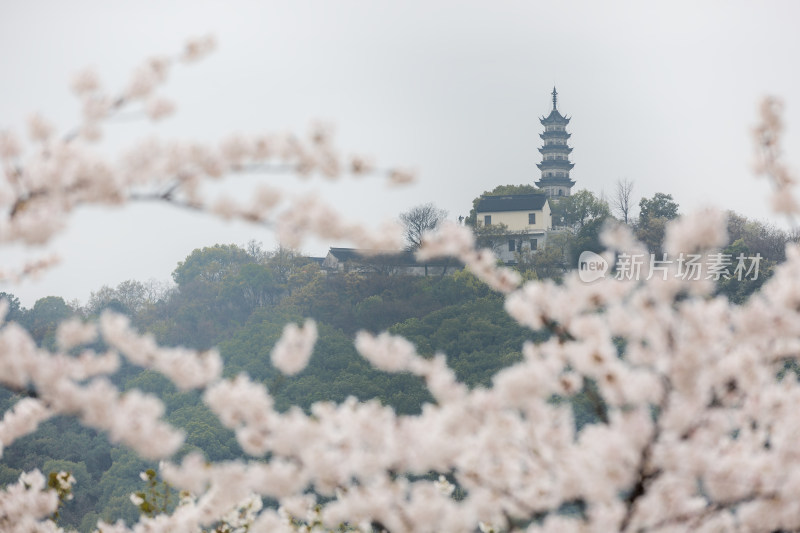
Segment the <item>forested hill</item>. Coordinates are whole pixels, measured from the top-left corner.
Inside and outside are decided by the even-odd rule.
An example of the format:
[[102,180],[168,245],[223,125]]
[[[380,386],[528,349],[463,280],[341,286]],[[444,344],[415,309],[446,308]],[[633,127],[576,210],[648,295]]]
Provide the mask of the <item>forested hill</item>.
[[[324,273],[316,262],[285,249],[266,252],[253,242],[244,248],[233,245],[218,245],[195,250],[171,272],[174,285],[131,280],[93,292],[86,306],[69,305],[59,296],[42,298],[26,310],[12,294],[0,293],[11,304],[7,318],[28,329],[42,348],[54,349],[57,324],[72,315],[91,322],[107,309],[128,316],[136,329],[151,333],[160,344],[198,349],[219,348],[228,378],[243,372],[267,386],[280,410],[294,405],[306,409],[319,400],[341,402],[351,395],[361,400],[375,398],[402,413],[418,413],[424,403],[432,401],[419,378],[406,374],[388,374],[374,370],[356,353],[352,340],[359,329],[377,332],[387,330],[412,340],[422,355],[444,354],[460,380],[471,386],[489,386],[496,371],[520,359],[525,340],[543,341],[544,335],[517,326],[503,310],[503,299],[465,270],[448,276],[414,277],[382,274]],[[60,511],[60,523],[89,532],[98,520],[134,519],[138,512],[129,495],[144,486],[138,474],[151,466],[126,448],[109,445],[105,435],[83,428],[70,418],[57,418],[5,449],[0,464],[0,485],[16,481],[21,471],[38,468],[45,472],[64,470],[72,472],[77,481],[74,498]],[[185,430],[187,437],[182,453],[199,448],[213,461],[243,457],[232,433],[224,428],[203,404],[197,392],[180,393],[162,375],[127,365],[113,377],[122,390],[138,389],[158,395],[166,404],[168,422]],[[730,243],[723,251],[731,255],[760,253],[764,258],[762,275],[754,281],[718,280],[717,292],[738,303],[746,299],[770,274],[782,255],[788,236],[734,215],[729,218]],[[270,364],[270,353],[287,322],[299,323],[310,317],[316,320],[320,334],[308,367],[297,375],[287,379]],[[546,248],[535,255],[536,260],[517,264],[524,276],[550,275],[558,280],[574,261],[565,262],[571,248],[594,249],[596,222],[549,240]],[[578,425],[604,417],[604,407],[597,403],[590,387],[571,400]],[[5,411],[20,398],[0,388],[2,407]]]
[[[71,315],[94,321],[106,308],[127,315],[139,330],[151,332],[160,344],[206,349],[216,345],[223,357],[227,377],[244,372],[267,385],[280,410],[295,405],[306,408],[316,401],[341,401],[352,395],[361,400],[376,398],[403,413],[418,413],[423,403],[432,401],[419,379],[410,375],[393,375],[374,370],[355,351],[352,338],[359,329],[394,332],[415,341],[421,354],[444,353],[460,379],[472,386],[488,385],[494,372],[521,358],[521,345],[527,340],[541,340],[536,334],[515,324],[503,310],[503,299],[466,271],[443,277],[420,277],[323,273],[318,264],[283,249],[267,254],[257,246],[217,245],[192,252],[173,272],[174,287],[130,281],[94,292],[85,308],[73,308],[58,297],[41,298],[31,309],[22,308],[14,295],[0,294],[11,302],[9,318],[30,330],[42,347],[54,347],[57,322]],[[37,432],[8,446],[0,464],[0,484],[15,481],[22,469],[69,470],[76,477],[75,498],[62,509],[59,523],[89,532],[99,517],[109,521],[134,518],[139,512],[130,500],[130,494],[145,487],[138,474],[151,466],[124,447],[109,446],[105,435],[81,427],[71,419],[59,418],[44,424]],[[223,428],[202,403],[197,392],[181,393],[157,373],[125,365],[115,378],[123,390],[136,388],[157,394],[167,403],[167,421],[186,430],[187,438],[182,452],[200,448],[212,460],[234,459],[243,455],[231,432]],[[308,367],[295,377],[283,377],[270,363],[270,352],[287,322],[302,322],[307,316],[318,321],[319,339]],[[0,398],[4,409],[19,398],[4,390]]]

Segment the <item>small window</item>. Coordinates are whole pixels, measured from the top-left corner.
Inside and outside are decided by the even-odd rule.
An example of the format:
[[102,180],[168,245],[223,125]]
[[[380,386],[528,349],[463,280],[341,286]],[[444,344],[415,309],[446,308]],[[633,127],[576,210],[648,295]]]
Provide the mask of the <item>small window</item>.
[[536,222],[536,217],[535,213],[529,213],[528,218],[528,224],[531,225],[535,224]]
[[508,241],[508,251],[512,252],[515,251],[515,240],[512,239]]
[[533,250],[537,250],[538,248],[538,239],[531,239],[530,242],[530,249]]
[[491,225],[491,215],[485,215],[484,218],[484,225],[487,226]]
[[563,196],[563,190],[559,189],[558,194],[558,196]]

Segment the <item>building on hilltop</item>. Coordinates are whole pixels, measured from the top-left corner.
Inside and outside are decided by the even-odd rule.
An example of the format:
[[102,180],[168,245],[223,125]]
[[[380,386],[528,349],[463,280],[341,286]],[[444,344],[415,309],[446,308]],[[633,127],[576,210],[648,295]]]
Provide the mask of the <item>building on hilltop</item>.
[[[548,235],[560,230],[554,229],[550,202],[570,195],[575,182],[570,179],[570,172],[574,166],[568,159],[572,149],[567,143],[570,135],[565,129],[571,119],[562,115],[557,108],[557,92],[554,87],[552,94],[553,107],[549,115],[539,119],[545,130],[540,136],[544,144],[539,150],[542,155],[542,162],[537,165],[541,172],[541,177],[535,184],[538,190],[530,186],[514,186],[498,187],[494,191],[527,191],[515,194],[483,194],[474,205],[475,209],[470,215],[469,224],[474,224],[479,246],[491,248],[500,260],[507,264],[515,264],[545,247]],[[447,275],[463,268],[463,264],[451,257],[422,262],[417,260],[412,251],[379,251],[332,247],[324,259],[320,259],[322,270],[328,273],[356,272],[364,274],[413,275]]]
[[538,150],[542,155],[542,162],[537,165],[541,172],[541,178],[536,182],[536,186],[544,190],[548,196],[569,196],[575,183],[570,177],[570,172],[575,165],[569,161],[569,155],[573,149],[567,145],[571,135],[565,129],[571,119],[561,115],[557,108],[557,92],[554,86],[552,94],[553,108],[547,117],[541,117],[540,122],[546,129],[540,136],[543,141],[543,146]]
[[418,261],[413,251],[381,251],[331,247],[321,265],[324,271],[333,273],[354,272],[369,274],[400,275],[427,276],[451,274],[463,268],[463,264],[455,258],[439,258],[426,261]]
[[571,119],[562,115],[557,108],[557,92],[554,86],[552,94],[552,109],[549,116],[539,118],[545,132],[539,134],[544,144],[539,150],[543,159],[537,166],[541,172],[540,179],[534,183],[540,189],[536,193],[483,195],[478,199],[475,210],[476,217],[474,221],[477,235],[482,244],[490,247],[503,262],[512,264],[520,260],[521,255],[534,253],[544,247],[548,235],[554,231],[550,202],[571,195],[571,190],[575,183],[569,176],[574,165],[569,159],[572,149],[567,143],[571,135],[565,130]]
[[[544,246],[547,234],[552,227],[552,216],[547,196],[541,193],[493,196],[481,196],[476,206],[477,226],[499,258],[506,263],[516,263],[518,254],[529,252],[534,252]],[[496,232],[491,231],[491,227],[498,228]]]

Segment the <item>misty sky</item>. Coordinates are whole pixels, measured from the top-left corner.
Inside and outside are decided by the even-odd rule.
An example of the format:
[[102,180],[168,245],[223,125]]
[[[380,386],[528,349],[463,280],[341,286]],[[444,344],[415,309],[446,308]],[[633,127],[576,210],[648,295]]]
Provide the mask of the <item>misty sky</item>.
[[[571,117],[575,188],[610,194],[619,178],[634,180],[636,199],[659,192],[671,193],[684,212],[710,203],[754,218],[773,221],[766,206],[769,185],[753,177],[751,133],[759,100],[770,93],[785,100],[787,162],[797,169],[800,122],[800,30],[800,3],[792,1],[546,2],[402,1],[203,2],[0,1],[0,127],[22,130],[27,116],[38,111],[66,130],[77,121],[79,110],[67,87],[71,74],[89,65],[98,70],[106,87],[122,88],[134,66],[149,55],[178,52],[186,38],[213,32],[219,43],[218,51],[200,64],[174,70],[162,93],[178,102],[177,114],[156,127],[134,121],[110,126],[104,147],[110,154],[143,135],[213,140],[231,132],[303,132],[317,118],[334,124],[343,153],[369,153],[382,166],[407,166],[419,170],[420,183],[406,189],[388,188],[377,178],[328,184],[321,178],[302,183],[296,190],[317,190],[349,217],[371,225],[420,203],[433,202],[454,217],[467,214],[473,198],[499,184],[533,183],[538,177],[540,117],[551,110],[550,91],[558,86],[560,110]],[[269,231],[158,206],[139,205],[120,210],[84,209],[74,217],[68,230],[47,249],[59,252],[64,263],[35,283],[0,287],[17,295],[29,307],[41,296],[57,295],[86,302],[91,291],[129,279],[168,279],[176,264],[195,248],[220,243],[243,244],[254,238],[268,248],[277,245]],[[13,266],[23,257],[19,249],[1,249],[1,266]],[[323,256],[330,243],[307,242],[305,253]],[[235,186],[245,192],[256,178],[248,177]],[[273,175],[267,179],[284,184],[291,178]]]

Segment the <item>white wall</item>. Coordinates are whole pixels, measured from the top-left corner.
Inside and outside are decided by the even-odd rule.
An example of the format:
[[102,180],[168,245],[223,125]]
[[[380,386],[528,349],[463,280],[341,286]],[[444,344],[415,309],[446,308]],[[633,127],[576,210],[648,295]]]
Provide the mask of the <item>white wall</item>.
[[[484,212],[478,213],[478,222],[484,225],[485,215],[491,215],[491,225],[505,224],[510,231],[544,231],[552,227],[552,218],[549,205],[549,202],[545,202],[542,210],[516,211],[492,212]],[[536,224],[528,224],[529,217],[529,213],[535,213],[536,217]]]

